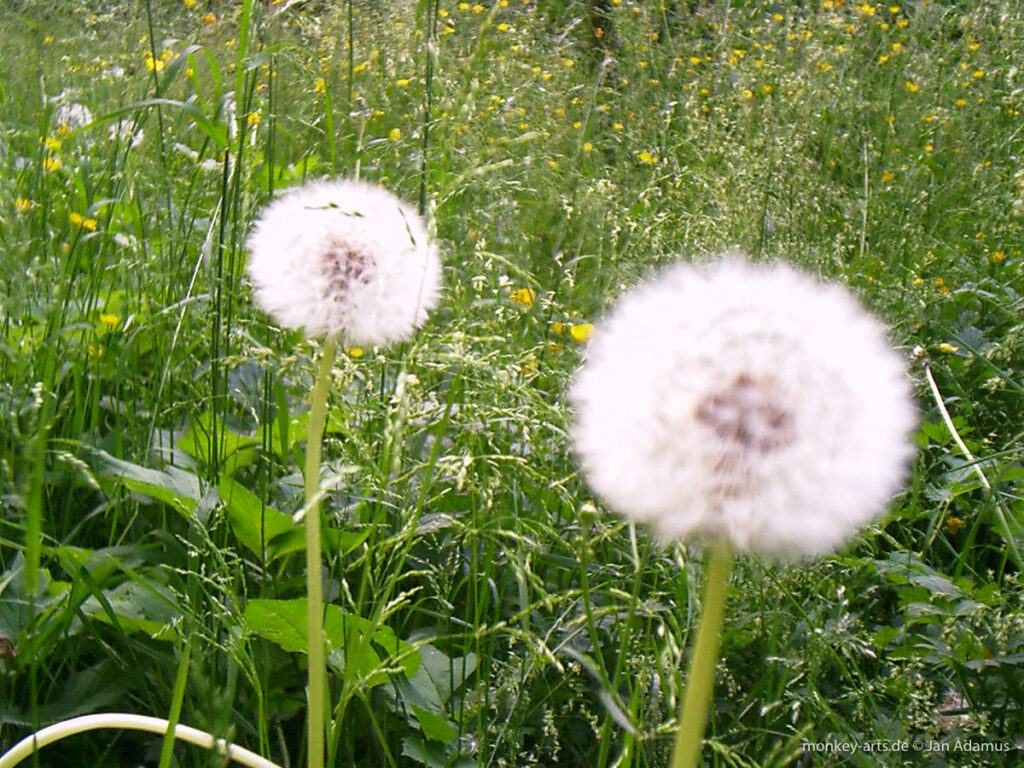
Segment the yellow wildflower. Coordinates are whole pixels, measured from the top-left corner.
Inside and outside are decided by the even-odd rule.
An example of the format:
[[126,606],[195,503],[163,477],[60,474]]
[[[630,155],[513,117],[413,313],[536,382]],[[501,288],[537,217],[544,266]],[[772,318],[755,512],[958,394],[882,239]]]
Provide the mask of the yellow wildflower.
[[322,77],[317,77],[315,81],[314,88],[316,92],[322,93],[326,93],[326,80]]
[[69,216],[70,222],[78,228],[90,231],[96,231],[99,222],[93,218],[86,218],[76,212],[72,212]]
[[350,347],[344,349],[345,354],[352,358],[356,359],[361,358],[365,355],[364,350],[360,347]]
[[645,150],[638,154],[640,161],[646,164],[652,165],[656,165],[660,160],[650,152]]
[[40,138],[39,142],[45,144],[45,149],[49,152],[55,151],[61,148],[62,144],[61,140],[51,137]]
[[23,212],[30,210],[33,205],[32,201],[26,198],[20,197],[15,199],[14,204],[16,209]]
[[247,125],[252,126],[258,125],[262,119],[260,112],[256,111],[250,112],[247,116]]
[[991,253],[989,257],[990,261],[995,264],[1001,263],[1005,258],[1005,254],[1002,250],[998,250]]
[[594,330],[594,326],[589,323],[573,324],[570,329],[570,334],[573,339],[578,342],[584,342],[588,340],[593,336]]
[[904,85],[907,90],[912,93],[916,93],[919,89],[919,86],[910,80],[906,80]]
[[402,133],[399,128],[392,128],[388,134],[388,138],[392,141],[397,141],[401,139]]
[[49,157],[43,158],[42,165],[43,169],[47,171],[54,171],[62,167],[62,162],[59,158]]
[[588,153],[592,151],[593,147],[592,143],[588,142],[587,142],[583,144],[582,148],[583,152]]
[[203,18],[203,23],[207,25],[211,25],[216,24],[217,20],[216,14],[211,13],[207,13]]
[[116,314],[102,313],[99,316],[99,320],[101,324],[112,328],[118,324],[120,320]]
[[510,290],[510,300],[527,308],[532,307],[536,295],[535,291],[527,287]]

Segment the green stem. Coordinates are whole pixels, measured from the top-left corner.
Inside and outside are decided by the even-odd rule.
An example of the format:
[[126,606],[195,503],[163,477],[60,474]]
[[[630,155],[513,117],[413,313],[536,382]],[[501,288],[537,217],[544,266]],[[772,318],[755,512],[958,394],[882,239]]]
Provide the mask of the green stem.
[[105,713],[81,716],[57,723],[28,736],[0,757],[0,768],[12,768],[43,747],[68,737],[93,730],[114,728],[147,732],[161,735],[171,731],[175,738],[209,749],[215,749],[220,755],[252,768],[281,768],[276,764],[250,751],[216,738],[206,732],[180,724],[172,726],[166,719],[122,713]]
[[336,351],[336,341],[328,337],[323,346],[318,375],[313,391],[308,427],[305,484],[305,524],[309,652],[308,657],[308,768],[323,768],[325,753],[326,666],[323,630],[323,611],[319,488],[320,478],[321,445],[326,418],[326,398]]
[[168,719],[168,727],[164,736],[158,768],[169,768],[173,754],[173,749],[175,738],[174,729],[179,723],[188,676],[192,636],[191,631],[183,648],[173,689],[170,709]]
[[709,546],[703,609],[688,673],[685,693],[680,710],[679,721],[671,764],[672,768],[696,768],[700,758],[702,741],[713,691],[715,669],[717,664],[728,583],[733,559],[730,545],[725,542],[715,542]]

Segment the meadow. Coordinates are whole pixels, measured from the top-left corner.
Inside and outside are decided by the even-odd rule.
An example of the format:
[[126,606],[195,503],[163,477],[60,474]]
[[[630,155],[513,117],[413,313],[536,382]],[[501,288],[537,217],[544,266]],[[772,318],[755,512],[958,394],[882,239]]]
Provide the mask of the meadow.
[[[1015,0],[872,2],[454,0],[107,0],[0,0],[0,752],[42,725],[89,712],[122,711],[173,718],[243,745],[287,767],[305,762],[304,541],[291,516],[302,507],[302,456],[319,343],[278,327],[253,301],[244,242],[261,208],[279,191],[314,177],[357,176],[392,190],[425,215],[445,261],[442,303],[412,340],[389,348],[345,347],[333,369],[324,450],[325,589],[331,696],[330,765],[446,768],[666,766],[700,597],[700,546],[666,545],[606,507],[578,471],[565,392],[602,317],[621,293],[668,264],[734,249],[846,285],[889,329],[915,383],[920,419],[912,471],[886,514],[834,555],[794,562],[743,556],[733,572],[704,759],[710,767],[1024,765],[1024,464],[1024,9]],[[193,746],[164,750],[157,735],[95,733],[45,748],[38,765],[222,765],[217,755]],[[849,753],[811,751],[809,743],[861,744]]]

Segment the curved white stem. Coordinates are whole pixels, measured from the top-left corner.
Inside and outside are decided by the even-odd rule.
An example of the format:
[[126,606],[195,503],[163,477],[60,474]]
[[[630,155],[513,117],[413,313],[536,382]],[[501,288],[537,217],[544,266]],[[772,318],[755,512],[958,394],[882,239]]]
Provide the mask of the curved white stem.
[[[0,768],[11,768],[42,747],[73,735],[92,730],[114,728],[143,731],[162,735],[166,733],[170,724],[166,719],[123,713],[105,713],[77,717],[51,725],[22,740],[0,758]],[[251,768],[282,768],[276,764],[246,749],[230,744],[203,731],[179,724],[174,729],[175,738],[209,749],[215,749],[221,754]]]

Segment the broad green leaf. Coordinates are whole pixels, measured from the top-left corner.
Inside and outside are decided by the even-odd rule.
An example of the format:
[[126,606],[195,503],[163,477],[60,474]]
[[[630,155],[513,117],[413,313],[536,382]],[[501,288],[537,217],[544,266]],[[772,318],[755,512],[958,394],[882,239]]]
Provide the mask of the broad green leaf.
[[270,541],[283,534],[299,529],[292,521],[290,516],[262,504],[258,497],[226,475],[221,478],[218,489],[221,500],[225,503],[229,522],[233,532],[240,542],[260,558],[264,555],[264,547],[271,553]]
[[157,640],[172,640],[177,636],[173,624],[180,612],[173,595],[166,587],[155,582],[138,580],[125,582],[104,593],[105,600],[100,600],[94,595],[80,605],[82,613],[96,620],[119,627],[127,633],[142,632]]
[[429,739],[442,742],[448,742],[456,738],[458,732],[448,721],[445,717],[434,713],[419,706],[413,705],[412,710],[420,726],[421,732]]
[[191,517],[201,496],[198,477],[190,472],[171,466],[162,471],[155,470],[116,458],[101,450],[96,450],[95,455],[99,458],[100,470],[103,474],[117,478],[127,488],[157,501],[163,502],[173,507],[187,518]]
[[241,435],[227,428],[221,419],[205,413],[199,415],[178,442],[178,447],[205,465],[210,466],[212,460],[210,443],[212,434],[216,434],[218,438],[217,457],[219,470],[225,475],[233,475],[238,469],[254,462],[256,458],[256,447],[261,444],[258,439]]
[[[387,682],[389,675],[383,668],[399,666],[407,677],[413,674],[420,664],[420,658],[411,645],[399,639],[389,627],[373,625],[370,620],[346,613],[339,606],[327,605],[324,617],[324,631],[330,651],[329,662],[341,672],[350,664],[349,673],[357,675],[370,687]],[[257,599],[250,601],[245,611],[245,617],[250,630],[290,652],[308,652],[307,603],[305,597],[291,600]],[[383,662],[373,645],[395,655]],[[356,645],[351,649],[346,648],[348,641]],[[364,641],[368,637],[374,645]],[[349,659],[354,654],[358,654],[357,658]]]

